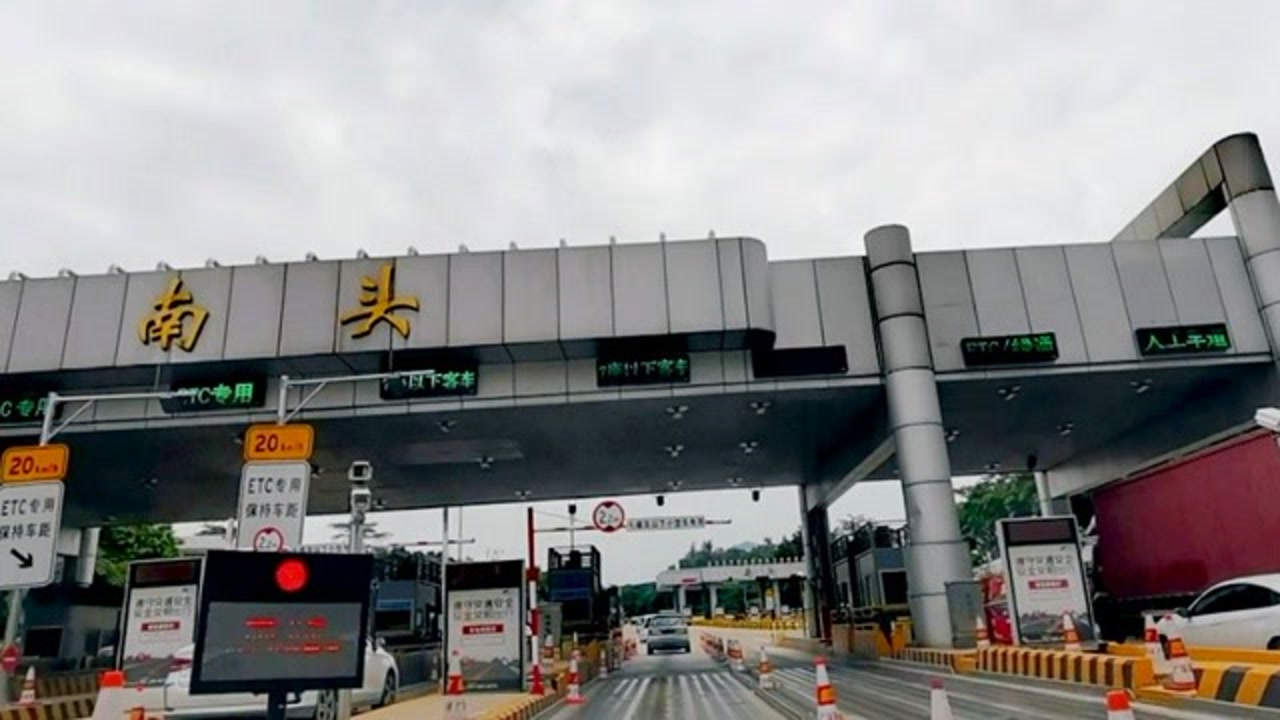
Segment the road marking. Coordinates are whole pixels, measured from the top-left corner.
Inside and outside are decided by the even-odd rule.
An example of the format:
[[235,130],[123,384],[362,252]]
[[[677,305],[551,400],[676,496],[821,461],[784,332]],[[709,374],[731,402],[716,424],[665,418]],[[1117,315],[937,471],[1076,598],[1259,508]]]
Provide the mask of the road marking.
[[638,710],[639,706],[644,699],[652,680],[651,676],[638,679],[630,679],[628,690],[621,702],[628,702],[621,716],[621,720],[633,720]]

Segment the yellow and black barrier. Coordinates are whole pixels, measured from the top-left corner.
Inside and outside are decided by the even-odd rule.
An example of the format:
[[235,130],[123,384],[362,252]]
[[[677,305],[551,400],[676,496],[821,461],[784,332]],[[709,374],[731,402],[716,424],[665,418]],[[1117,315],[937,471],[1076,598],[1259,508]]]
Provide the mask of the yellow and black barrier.
[[977,651],[977,671],[1003,674],[1135,690],[1155,684],[1153,663],[1147,658],[1125,657],[1092,653],[1082,653],[1014,647],[993,647]]
[[1197,696],[1202,699],[1214,700],[1245,705],[1280,709],[1280,666],[1233,665],[1222,663],[1207,663],[1194,669],[1197,683]]
[[67,698],[41,702],[25,706],[12,706],[0,709],[0,720],[72,720],[91,717],[95,698],[90,696],[85,697]]
[[[37,668],[36,683],[36,698],[43,699],[96,694],[98,690],[100,671],[95,670],[64,672],[53,674],[41,675]],[[18,697],[25,679],[25,671],[20,669],[10,679],[10,697]]]

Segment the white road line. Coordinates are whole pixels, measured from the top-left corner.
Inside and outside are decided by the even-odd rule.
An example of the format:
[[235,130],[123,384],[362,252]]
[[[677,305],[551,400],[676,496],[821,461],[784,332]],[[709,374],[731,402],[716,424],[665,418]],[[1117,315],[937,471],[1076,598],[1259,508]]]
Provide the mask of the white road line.
[[[629,702],[619,720],[633,720],[640,704],[644,698],[652,679],[651,677],[646,677],[630,682],[633,689],[629,696]],[[627,698],[623,698],[623,702],[627,702]]]

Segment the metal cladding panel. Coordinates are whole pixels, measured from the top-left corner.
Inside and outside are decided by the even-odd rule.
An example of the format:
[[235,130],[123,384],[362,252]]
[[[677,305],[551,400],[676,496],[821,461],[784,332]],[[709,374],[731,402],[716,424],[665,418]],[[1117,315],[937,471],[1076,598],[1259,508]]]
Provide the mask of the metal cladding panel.
[[1031,330],[1016,259],[1013,250],[1008,249],[967,251],[966,258],[975,304],[980,334],[986,336],[1025,333]]
[[24,283],[19,281],[0,281],[0,361],[7,365]]
[[[136,326],[123,327],[122,314],[128,278],[125,274],[112,274],[77,278],[61,367],[65,370],[110,367],[115,363],[117,342],[121,333],[136,333]],[[0,331],[3,331],[3,312],[0,308]],[[0,284],[0,296],[4,293]]]
[[521,250],[508,252],[505,258],[504,281],[504,339],[506,343],[559,342],[559,301],[557,251],[553,249],[541,250]]
[[1239,353],[1268,352],[1270,348],[1264,327],[1261,320],[1239,242],[1237,238],[1206,239],[1205,244],[1215,277],[1217,287],[1221,296],[1234,350]]
[[573,339],[607,337],[613,336],[613,294],[611,268],[612,258],[609,246],[584,248],[562,248],[558,252],[560,333],[561,339]]
[[1064,250],[1090,362],[1106,362],[1134,360],[1137,356],[1131,327],[1129,323],[1112,248],[1140,244],[1135,243],[1066,246]]
[[718,261],[724,324],[726,330],[743,330],[748,328],[747,305],[741,246],[741,241],[736,239],[715,240]]
[[[392,300],[410,299],[392,272],[390,289],[382,287],[385,267],[395,268],[394,258],[341,261],[337,289],[337,315],[330,321],[337,326],[336,348],[339,353],[384,352],[391,349],[392,319],[404,327],[411,337],[419,312],[408,308],[395,309],[382,316],[385,320],[377,320],[370,325],[369,321],[377,318],[376,314],[364,319],[359,314],[373,310],[373,306],[365,304],[361,300],[378,299],[379,293],[389,293],[388,298]],[[353,317],[350,322],[340,325],[340,318]],[[356,332],[368,331],[361,337],[356,337]],[[420,305],[416,298],[412,298],[415,304]]]
[[503,253],[464,253],[450,256],[450,282],[448,343],[450,347],[501,345],[503,340]]
[[231,270],[231,295],[227,313],[227,325],[223,353],[225,360],[274,357],[280,344],[281,316],[285,285],[286,268],[283,264],[267,265],[237,266]]
[[1137,241],[1126,243],[1118,243],[1111,246],[1114,256],[1129,317],[1134,327],[1173,325],[1178,324],[1178,317],[1160,255],[1159,244],[1154,241]]
[[566,365],[565,361],[549,361],[543,362],[513,363],[513,371],[515,395],[523,397],[565,395],[568,391],[568,385]]
[[612,245],[612,281],[614,297],[614,335],[619,336],[641,336],[665,334],[669,332],[664,251],[663,244],[644,244],[640,245]]
[[670,320],[671,333],[720,332],[726,327],[722,302],[721,277],[716,243],[707,241],[674,242],[665,244],[665,267]]
[[1187,325],[1200,323],[1223,322],[1226,316],[1211,263],[1203,239],[1168,239],[1157,242],[1177,314],[1178,324]]
[[340,263],[334,261],[291,263],[286,266],[283,306],[280,322],[280,356],[295,356],[333,353],[335,345],[335,334],[338,324],[338,288]]
[[965,367],[960,347],[962,338],[978,334],[978,324],[964,252],[938,252],[917,254],[916,263],[934,365],[937,370],[959,370]]
[[398,349],[442,348],[448,346],[448,331],[450,276],[449,271],[450,255],[401,257],[396,260],[395,278],[397,294],[418,297],[420,309],[415,313],[407,313],[412,328],[407,340],[396,333],[391,334],[392,348]]
[[850,375],[878,374],[880,370],[865,264],[861,257],[816,260],[815,264],[818,292],[818,304],[821,315],[822,333],[826,346],[845,346]]
[[748,327],[752,329],[775,331],[775,322],[772,312],[772,300],[769,285],[769,265],[766,248],[763,242],[750,238],[742,238],[741,247],[743,266],[743,275],[747,305]]
[[1015,254],[1023,284],[1023,291],[1032,332],[1054,332],[1057,338],[1060,363],[1087,363],[1088,359],[1082,328],[1068,271],[1065,254],[1062,247],[1017,248]]
[[[144,342],[141,332],[142,326],[153,313],[157,302],[166,292],[172,279],[180,279],[180,273],[173,271],[159,271],[138,273],[128,275],[122,318],[116,350],[115,365],[122,366],[166,363],[169,355],[156,344]],[[193,303],[201,304],[201,299],[193,294]],[[177,348],[176,342],[171,346]]]
[[175,346],[170,349],[169,360],[174,363],[221,360],[224,356],[225,339],[228,326],[229,306],[233,273],[232,269],[208,268],[181,271],[184,288],[192,294],[194,303],[208,311],[208,318],[197,342],[191,352],[183,351]]
[[820,315],[814,261],[809,260],[776,261],[769,265],[769,286],[774,298],[773,315],[776,333],[775,348],[785,348],[820,346],[824,344]]
[[75,280],[71,278],[44,278],[25,281],[9,352],[7,373],[15,373],[42,370],[55,370],[59,368],[75,289]]

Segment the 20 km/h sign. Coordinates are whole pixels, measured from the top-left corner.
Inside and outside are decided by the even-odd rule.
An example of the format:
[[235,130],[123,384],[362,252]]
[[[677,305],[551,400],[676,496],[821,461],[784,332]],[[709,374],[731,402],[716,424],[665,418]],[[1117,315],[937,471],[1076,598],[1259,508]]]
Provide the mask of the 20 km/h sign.
[[244,440],[243,453],[246,462],[261,461],[301,461],[310,459],[314,448],[314,427],[308,424],[290,424],[280,425],[264,424],[251,426],[246,433]]
[[57,538],[60,530],[64,484],[58,481],[48,482],[24,482],[0,486],[0,590],[40,587],[50,584],[54,576]]
[[594,509],[592,515],[592,521],[595,528],[603,533],[612,533],[623,529],[626,524],[626,515],[621,505],[615,501],[607,500],[599,503]]
[[41,446],[19,446],[7,448],[0,459],[0,479],[4,482],[27,482],[57,480],[63,480],[68,472],[69,448],[66,444],[49,444]]

